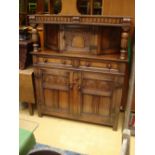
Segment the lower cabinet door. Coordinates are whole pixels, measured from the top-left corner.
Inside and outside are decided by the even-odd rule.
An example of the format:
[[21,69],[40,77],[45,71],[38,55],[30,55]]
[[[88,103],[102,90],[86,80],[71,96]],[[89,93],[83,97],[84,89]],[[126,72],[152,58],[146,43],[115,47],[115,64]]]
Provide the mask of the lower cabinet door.
[[36,76],[36,80],[37,98],[38,108],[39,114],[46,114],[74,119],[98,124],[102,124],[106,125],[113,126],[113,129],[117,129],[119,109],[122,97],[122,93],[123,77],[121,77],[109,74],[98,73],[94,73],[86,71],[75,71],[59,69],[40,69],[35,72]]
[[81,117],[85,120],[96,123],[108,125],[113,126],[115,129],[115,124],[117,120],[117,116],[119,113],[119,106],[121,102],[122,90],[121,86],[124,79],[116,76],[98,73],[84,72],[82,72],[81,77],[82,78],[81,85]]
[[38,83],[40,87],[39,88],[40,92],[40,96],[39,97],[41,101],[39,105],[42,113],[60,116],[64,116],[69,114],[70,112],[70,97],[71,99],[70,92],[70,79],[72,74],[71,74],[72,72],[64,70],[58,69],[41,69],[40,71],[41,73],[40,84]]

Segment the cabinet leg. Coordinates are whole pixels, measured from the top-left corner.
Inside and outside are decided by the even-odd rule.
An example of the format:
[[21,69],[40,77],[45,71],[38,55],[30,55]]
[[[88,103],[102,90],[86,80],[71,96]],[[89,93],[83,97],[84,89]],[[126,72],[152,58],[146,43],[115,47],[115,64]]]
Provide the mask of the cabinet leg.
[[41,110],[39,105],[37,105],[38,116],[41,117],[42,117],[42,115]]
[[114,123],[113,128],[114,131],[117,131],[117,125],[118,124]]
[[113,130],[116,131],[118,126],[119,115],[118,113],[115,117],[115,120],[113,126]]
[[33,104],[32,103],[28,103],[29,113],[31,115],[33,115]]
[[38,112],[38,116],[41,117],[42,117],[42,114],[39,110]]

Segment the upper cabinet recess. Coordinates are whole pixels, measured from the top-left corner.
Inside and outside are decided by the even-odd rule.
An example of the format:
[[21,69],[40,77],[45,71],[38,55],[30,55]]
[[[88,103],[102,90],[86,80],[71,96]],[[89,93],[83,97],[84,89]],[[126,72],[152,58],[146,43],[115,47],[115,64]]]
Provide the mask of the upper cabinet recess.
[[[84,53],[85,52],[98,55],[117,53],[120,53],[120,59],[127,59],[128,41],[130,30],[131,22],[131,18],[126,16],[120,16],[114,15],[116,16],[103,15],[104,9],[103,11],[103,6],[105,1],[99,0],[42,0],[38,0],[37,7],[37,14],[29,16],[29,23],[34,27],[32,35],[34,39],[37,37],[37,33],[36,26],[38,25],[42,25],[44,30],[41,49],[46,49],[59,52],[68,52],[75,53],[75,52]],[[34,51],[36,52],[40,50],[38,47],[37,41],[35,39],[34,46]],[[40,5],[44,7],[39,9],[38,3],[42,3],[47,5]],[[40,10],[44,10],[40,12]]]

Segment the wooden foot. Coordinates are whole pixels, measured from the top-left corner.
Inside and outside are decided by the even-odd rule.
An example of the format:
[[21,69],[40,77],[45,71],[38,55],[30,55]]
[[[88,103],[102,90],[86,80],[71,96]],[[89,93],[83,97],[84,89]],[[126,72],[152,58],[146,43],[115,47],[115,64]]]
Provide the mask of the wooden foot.
[[117,131],[118,123],[119,116],[118,113],[115,117],[115,120],[113,124],[113,130],[116,131]]
[[33,115],[33,104],[32,103],[28,103],[29,113],[31,115]]
[[42,115],[41,110],[39,105],[37,105],[38,116],[41,117],[42,117]]
[[113,125],[113,130],[116,131],[117,131],[117,126],[115,125]]
[[42,113],[38,111],[38,116],[41,117],[42,117]]

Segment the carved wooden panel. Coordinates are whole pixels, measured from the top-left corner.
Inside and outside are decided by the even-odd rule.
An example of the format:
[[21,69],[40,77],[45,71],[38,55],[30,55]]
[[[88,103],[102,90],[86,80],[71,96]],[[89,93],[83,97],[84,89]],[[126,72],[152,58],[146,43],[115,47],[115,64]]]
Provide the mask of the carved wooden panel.
[[89,26],[64,26],[64,39],[65,45],[64,50],[69,51],[89,51],[90,45],[90,30]]
[[109,81],[97,80],[87,79],[83,79],[83,89],[89,89],[101,91],[111,91],[112,87],[112,83],[113,85],[112,81],[108,82]]
[[115,120],[114,116],[117,117],[118,115],[119,114],[115,111],[119,110],[119,106],[121,102],[121,96],[123,79],[122,77],[114,76],[103,74],[87,72],[83,72],[82,75],[81,96],[82,94],[81,107],[81,111],[82,117],[90,117],[94,116],[94,119],[104,118],[107,118],[112,121],[107,122],[114,125],[116,120]]
[[112,102],[112,97],[114,89],[115,89],[114,84],[114,78],[113,80],[109,78],[106,78],[109,76],[104,76],[104,74],[103,74],[84,73],[83,72],[82,79],[82,104],[82,111],[81,113],[87,114],[91,114],[99,116],[101,115],[103,116],[110,117],[111,106]]
[[52,109],[55,110],[60,111],[69,112],[69,93],[67,91],[63,91],[51,89],[44,89],[43,94],[44,92],[44,105],[47,107],[51,108],[52,111]]
[[82,102],[82,109],[81,113],[87,114],[91,114],[101,116],[109,116],[110,118],[110,109],[111,99],[107,97],[99,96],[84,94],[83,93]]
[[41,88],[43,96],[42,98],[42,102],[41,102],[45,107],[49,107],[51,110],[52,111],[63,112],[68,113],[70,108],[70,104],[69,106],[70,100],[69,85],[70,75],[68,71],[62,70],[52,69],[54,70],[44,69],[42,71],[42,88]]

